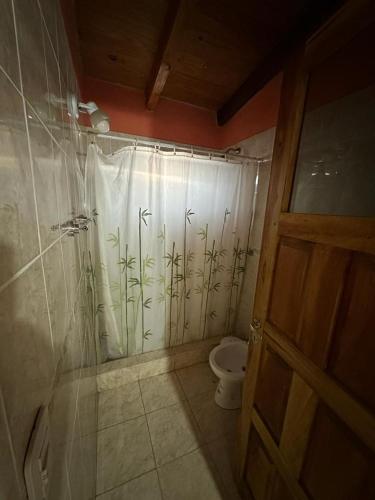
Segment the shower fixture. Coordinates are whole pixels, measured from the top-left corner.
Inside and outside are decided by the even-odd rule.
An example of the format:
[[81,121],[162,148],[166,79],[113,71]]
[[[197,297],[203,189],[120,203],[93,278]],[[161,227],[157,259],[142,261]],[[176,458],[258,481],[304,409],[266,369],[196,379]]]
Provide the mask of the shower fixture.
[[74,236],[81,231],[88,231],[88,223],[92,221],[96,222],[94,218],[89,218],[84,215],[79,215],[61,224],[52,225],[50,229],[53,231],[62,230],[66,232],[68,236]]
[[240,155],[242,151],[241,147],[236,147],[238,148],[231,147],[233,148],[228,148],[225,152],[225,154],[236,155]]
[[51,94],[46,97],[50,104],[54,106],[61,105],[67,108],[69,116],[77,120],[78,120],[80,113],[87,113],[89,116],[92,128],[99,133],[107,133],[110,129],[109,116],[99,108],[95,102],[86,102],[88,103],[79,102],[76,95],[68,93],[67,99],[59,98],[52,94]]
[[98,108],[95,102],[89,102],[87,103],[79,103],[78,106],[80,113],[84,110],[88,113],[92,127],[96,130],[101,133],[105,133],[110,130],[109,119],[108,115]]
[[89,116],[92,127],[96,130],[101,133],[107,133],[110,129],[109,118],[107,114],[100,110],[95,102],[89,102],[85,103],[81,102],[78,102],[76,95],[69,93],[67,101],[68,111],[69,115],[77,119],[78,119],[80,112],[86,112]]

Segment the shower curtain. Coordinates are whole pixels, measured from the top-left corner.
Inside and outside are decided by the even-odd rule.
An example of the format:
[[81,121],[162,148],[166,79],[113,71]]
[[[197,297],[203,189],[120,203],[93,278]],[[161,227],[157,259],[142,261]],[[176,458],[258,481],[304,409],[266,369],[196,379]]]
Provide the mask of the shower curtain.
[[[246,294],[245,269],[252,252],[249,247],[254,193],[256,186],[256,168],[248,163],[234,163],[179,153],[166,153],[158,149],[126,147],[110,155],[105,155],[95,143],[88,147],[86,166],[86,199],[96,222],[95,249],[88,271],[93,275],[96,288],[96,315],[99,334],[106,357],[111,359],[176,345],[213,336],[235,334],[241,295]],[[248,324],[251,310],[243,320]]]

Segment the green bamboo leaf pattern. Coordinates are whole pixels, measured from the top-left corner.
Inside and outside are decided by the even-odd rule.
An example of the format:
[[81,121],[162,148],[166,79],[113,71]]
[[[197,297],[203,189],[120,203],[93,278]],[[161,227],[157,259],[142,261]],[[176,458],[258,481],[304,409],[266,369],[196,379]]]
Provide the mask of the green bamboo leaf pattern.
[[111,243],[113,248],[117,247],[119,244],[119,239],[117,235],[113,233],[110,233],[108,236],[107,241]]
[[204,255],[207,256],[207,263],[209,263],[209,270],[207,286],[206,300],[204,316],[204,320],[203,333],[202,338],[205,339],[207,320],[207,311],[209,299],[209,295],[211,288],[211,281],[213,272],[213,264],[215,263],[217,256],[218,253],[215,248],[215,240],[213,240],[212,246],[211,250],[208,251],[206,250]]
[[97,304],[96,309],[96,314],[103,313],[104,311],[104,304],[100,303],[102,304]]
[[125,269],[132,270],[134,270],[134,267],[136,260],[134,257],[129,256],[128,258],[121,258],[119,262],[119,265],[123,266],[122,272],[125,272]]
[[194,259],[194,255],[196,254],[190,250],[188,250],[186,258],[187,262],[192,263]]
[[148,309],[151,309],[152,298],[149,297],[144,301],[143,306]]
[[185,214],[185,219],[189,222],[187,223],[191,224],[191,220],[190,217],[195,214],[191,209],[186,209]]
[[197,233],[200,237],[201,235],[201,240],[205,240],[207,239],[208,229],[208,225],[206,225],[206,228],[201,227],[198,233]]
[[115,291],[120,289],[120,283],[118,282],[112,282],[109,286],[110,289]]
[[[222,333],[221,327],[227,334],[232,331],[234,314],[237,309],[239,295],[243,285],[248,256],[253,254],[248,241],[246,246],[246,229],[233,227],[238,220],[237,214],[233,217],[229,208],[223,208],[220,224],[209,226],[194,208],[184,208],[180,213],[180,227],[174,239],[165,223],[159,228],[154,227],[154,218],[149,208],[137,207],[135,218],[138,223],[138,234],[132,234],[129,247],[122,239],[123,229],[118,228],[107,235],[108,248],[113,247],[116,257],[113,262],[118,265],[116,275],[111,274],[111,282],[105,277],[114,272],[111,268],[99,263],[97,269],[99,279],[95,287],[105,287],[112,300],[110,304],[97,303],[94,312],[98,322],[102,322],[108,309],[114,310],[119,332],[119,349],[126,355],[145,350],[146,341],[154,334],[156,347],[164,335],[164,345],[169,346],[195,339],[197,335],[203,339],[215,332]],[[148,327],[153,317],[162,317],[166,319],[152,329]],[[96,282],[95,270],[86,265],[91,280]],[[179,226],[173,221],[171,231]],[[177,208],[172,217],[178,217]]]
[[149,329],[143,333],[143,339],[146,339],[147,340],[152,334],[151,330]]
[[140,216],[145,225],[147,226],[146,216],[147,217],[152,215],[152,213],[147,210],[149,209],[146,209],[142,211],[141,212]]
[[219,291],[222,284],[219,282],[218,282],[214,284],[210,287],[210,291],[220,292]]
[[205,274],[204,276],[204,269],[203,271],[200,267],[195,273],[196,277],[199,278],[204,278]]
[[141,281],[138,278],[132,277],[130,278],[129,279],[130,287],[131,288],[135,286],[139,286],[141,285]]
[[155,260],[154,258],[147,255],[145,259],[144,260],[144,267],[152,269],[153,268],[155,264]]

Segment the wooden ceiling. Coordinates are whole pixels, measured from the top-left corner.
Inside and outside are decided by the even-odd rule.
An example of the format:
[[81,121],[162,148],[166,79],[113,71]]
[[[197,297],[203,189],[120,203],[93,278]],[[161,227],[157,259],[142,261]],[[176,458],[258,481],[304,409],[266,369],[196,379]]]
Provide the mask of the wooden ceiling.
[[85,74],[113,83],[145,91],[145,105],[150,109],[155,109],[160,95],[212,110],[217,110],[219,123],[224,123],[257,91],[280,70],[287,54],[302,37],[308,35],[337,8],[338,1],[316,0],[104,0],[76,0],[76,11],[82,63]]

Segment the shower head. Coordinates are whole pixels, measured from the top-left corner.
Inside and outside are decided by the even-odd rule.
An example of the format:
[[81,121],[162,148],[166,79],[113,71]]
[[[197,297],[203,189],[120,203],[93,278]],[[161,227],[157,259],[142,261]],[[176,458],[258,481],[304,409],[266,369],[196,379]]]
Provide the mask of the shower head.
[[83,112],[88,114],[90,119],[91,125],[95,130],[101,133],[105,133],[109,131],[110,127],[109,118],[107,114],[100,110],[95,102],[87,102],[89,103],[78,102],[76,95],[72,94],[68,95],[67,103],[68,111],[69,115],[77,119],[79,118],[79,113]]
[[80,111],[85,110],[89,115],[91,124],[94,129],[102,133],[106,133],[110,130],[109,119],[108,115],[98,108],[95,102],[88,102],[87,104],[83,103],[79,103],[78,107]]

